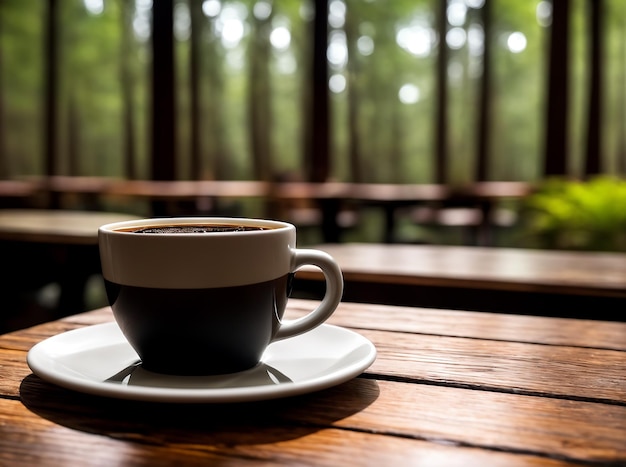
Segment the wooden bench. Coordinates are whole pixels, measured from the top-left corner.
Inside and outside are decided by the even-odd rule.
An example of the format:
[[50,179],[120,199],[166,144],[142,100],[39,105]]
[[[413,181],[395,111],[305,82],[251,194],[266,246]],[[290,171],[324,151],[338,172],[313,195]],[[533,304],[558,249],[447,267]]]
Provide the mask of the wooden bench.
[[[9,292],[4,296],[5,304],[0,315],[0,332],[83,311],[86,307],[86,285],[89,278],[100,273],[100,260],[98,248],[98,227],[107,223],[136,218],[125,214],[83,211],[23,209],[2,209],[0,213],[0,254],[3,270],[3,288]],[[51,306],[38,304],[37,295],[43,287],[50,284],[58,284],[58,298]]]
[[25,207],[33,202],[39,192],[39,187],[37,183],[24,180],[0,180],[0,208],[20,208]]
[[379,241],[389,243],[396,241],[400,209],[416,209],[414,222],[444,225],[454,224],[469,228],[471,243],[488,246],[491,242],[491,230],[496,216],[496,204],[505,199],[520,199],[532,192],[532,186],[525,182],[480,182],[457,187],[441,184],[394,184],[327,182],[322,183],[296,182],[270,182],[247,180],[127,180],[103,177],[53,176],[33,179],[40,193],[48,196],[55,202],[53,207],[66,207],[91,210],[104,209],[104,202],[113,200],[115,205],[109,210],[125,211],[124,206],[131,202],[139,201],[148,205],[144,215],[242,215],[237,210],[235,201],[247,198],[261,200],[263,210],[257,215],[283,219],[302,226],[318,226],[322,234],[322,241],[326,243],[339,243],[345,231],[358,225],[360,208],[381,210],[384,220]]
[[[626,253],[580,252],[453,246],[365,244],[325,244],[314,247],[328,252],[337,260],[343,272],[345,281],[344,301],[445,308],[555,316],[578,317],[626,321]],[[297,273],[294,283],[294,295],[300,297],[319,297],[324,286],[321,275],[317,269],[308,266]]]

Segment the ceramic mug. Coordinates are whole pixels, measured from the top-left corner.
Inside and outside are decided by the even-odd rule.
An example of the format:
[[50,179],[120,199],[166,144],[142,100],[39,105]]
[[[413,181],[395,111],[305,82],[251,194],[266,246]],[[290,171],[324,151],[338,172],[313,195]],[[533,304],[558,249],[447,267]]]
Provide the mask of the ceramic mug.
[[[271,342],[304,333],[323,323],[336,310],[343,292],[343,278],[339,267],[331,256],[319,250],[296,248],[296,228],[291,224],[279,221],[245,218],[183,217],[134,220],[107,224],[99,228],[99,245],[103,277],[108,298],[116,321],[128,341],[138,354],[146,370],[167,374],[196,375],[231,373],[251,368],[259,363],[266,348]],[[282,320],[290,290],[291,279],[296,270],[306,264],[318,266],[325,276],[326,292],[318,306],[306,316],[293,320]]]

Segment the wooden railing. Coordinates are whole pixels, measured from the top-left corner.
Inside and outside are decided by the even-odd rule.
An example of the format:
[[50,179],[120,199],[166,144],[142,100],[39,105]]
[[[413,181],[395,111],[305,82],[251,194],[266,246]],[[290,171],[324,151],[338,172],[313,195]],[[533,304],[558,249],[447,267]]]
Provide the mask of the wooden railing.
[[[498,201],[505,199],[520,199],[532,193],[533,185],[523,182],[480,182],[461,187],[453,187],[442,184],[417,184],[407,185],[393,184],[281,182],[275,183],[256,181],[218,181],[212,180],[184,181],[124,180],[112,178],[57,176],[31,179],[18,182],[0,182],[0,199],[12,197],[26,201],[37,199],[54,198],[58,207],[68,207],[66,199],[80,198],[82,207],[98,210],[103,208],[106,200],[115,199],[125,201],[141,200],[150,206],[150,216],[220,214],[219,209],[210,208],[203,211],[188,207],[190,202],[210,201],[209,206],[215,206],[220,200],[231,199],[258,198],[265,202],[264,211],[258,215],[289,220],[289,207],[304,201],[319,212],[319,222],[325,242],[339,242],[344,228],[340,220],[342,208],[347,205],[380,209],[384,214],[385,221],[380,241],[388,243],[393,241],[395,235],[397,211],[401,208],[421,206],[428,206],[437,209],[451,205],[470,207],[480,212],[480,221],[475,226],[479,230],[477,244],[487,244],[492,208]],[[185,202],[187,207],[183,213],[180,207]]]

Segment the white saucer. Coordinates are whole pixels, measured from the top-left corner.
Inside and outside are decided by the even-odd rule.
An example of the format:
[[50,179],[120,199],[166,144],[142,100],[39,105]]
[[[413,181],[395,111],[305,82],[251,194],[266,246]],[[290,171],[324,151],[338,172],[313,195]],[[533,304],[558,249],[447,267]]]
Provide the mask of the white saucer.
[[102,396],[136,400],[185,403],[218,403],[252,401],[299,395],[334,386],[357,376],[372,364],[376,357],[376,350],[373,344],[363,336],[345,328],[324,324],[307,333],[271,344],[266,351],[260,364],[253,369],[227,375],[209,376],[172,376],[153,373],[141,368],[137,354],[127,342],[116,323],[112,322],[73,330],[49,338],[35,345],[28,353],[27,362],[34,374],[47,381],[72,390]]

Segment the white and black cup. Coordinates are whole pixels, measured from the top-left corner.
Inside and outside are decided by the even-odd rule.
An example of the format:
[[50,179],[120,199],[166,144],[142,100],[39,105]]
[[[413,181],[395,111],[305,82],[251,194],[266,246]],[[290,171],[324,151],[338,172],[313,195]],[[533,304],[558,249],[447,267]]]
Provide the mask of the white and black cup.
[[[261,219],[195,217],[191,218],[164,218],[127,221],[104,225],[99,228],[99,243],[102,271],[108,298],[116,321],[128,341],[138,354],[145,369],[161,373],[183,375],[204,375],[238,372],[258,365],[264,351],[271,342],[304,333],[320,325],[335,311],[343,292],[343,278],[339,267],[332,257],[319,250],[296,248],[296,228],[288,223]],[[290,290],[290,282],[294,272],[304,264],[316,265],[323,272],[326,282],[326,294],[316,308],[304,317],[282,321]]]

